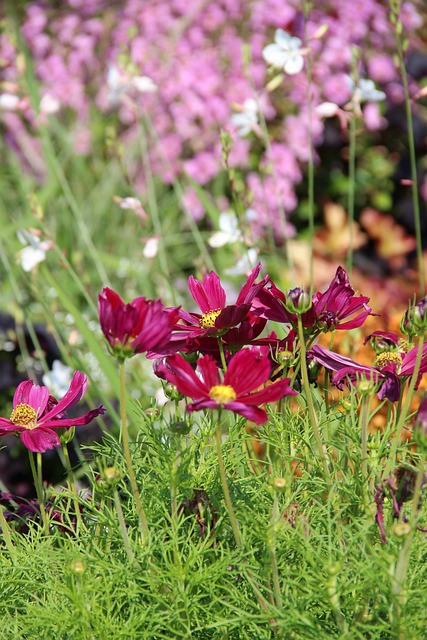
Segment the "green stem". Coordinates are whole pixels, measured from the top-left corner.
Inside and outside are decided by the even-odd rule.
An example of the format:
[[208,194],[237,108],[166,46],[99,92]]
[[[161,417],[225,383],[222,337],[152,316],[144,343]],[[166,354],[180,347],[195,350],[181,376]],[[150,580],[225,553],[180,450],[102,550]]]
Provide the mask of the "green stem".
[[412,377],[410,379],[406,395],[393,438],[389,456],[383,475],[383,480],[389,476],[395,463],[395,458],[402,431],[411,403],[420,368],[424,342],[424,334],[421,334],[418,346],[418,349]]
[[362,399],[359,421],[361,436],[361,466],[363,490],[365,494],[365,484],[368,478],[368,469],[367,446],[367,439],[369,418],[370,402],[371,396],[366,394]]
[[224,348],[221,335],[220,337],[219,335],[217,339],[220,354],[221,362],[225,373],[227,370],[227,365],[224,350]]
[[5,517],[1,508],[0,509],[0,525],[4,540],[7,548],[11,556],[12,560],[14,559],[14,555],[15,551],[12,541],[12,539],[10,527]]
[[126,401],[125,378],[125,365],[123,360],[120,364],[120,411],[122,431],[123,441],[123,449],[133,496],[136,504],[139,521],[141,535],[143,544],[148,541],[149,535],[148,521],[143,507],[138,488],[132,462],[129,443],[129,436],[126,413]]
[[400,633],[400,619],[402,608],[405,604],[406,596],[405,587],[410,558],[412,544],[416,530],[417,525],[419,501],[422,483],[424,476],[424,470],[427,458],[427,451],[424,451],[421,457],[413,495],[411,513],[409,524],[410,530],[404,541],[398,558],[395,573],[395,577],[392,592],[396,598],[393,607],[393,625],[395,628],[395,636],[400,640],[404,640],[407,635]]
[[[313,147],[312,116],[312,86],[311,65],[310,50],[307,46],[308,52],[306,58],[307,95],[308,121],[308,149],[309,153],[307,169],[308,189],[308,202],[309,224],[310,260],[310,267],[309,271],[310,277],[310,283],[313,287],[313,249],[314,227],[314,170]],[[310,2],[304,2],[305,26],[305,40],[308,45],[307,25],[310,6]]]
[[81,515],[79,502],[78,498],[78,494],[75,483],[73,470],[71,464],[68,449],[66,444],[62,444],[62,448],[66,465],[68,476],[68,481],[73,497],[74,504],[76,515],[78,529],[83,524]]
[[356,116],[354,109],[350,120],[349,133],[349,166],[348,203],[349,231],[349,247],[347,261],[347,268],[349,276],[351,275],[353,264],[353,236],[354,214],[355,190],[356,160]]
[[272,573],[275,602],[276,607],[280,610],[283,606],[283,603],[280,585],[279,573],[278,569],[276,549],[276,530],[277,524],[280,518],[278,504],[278,500],[276,490],[274,495],[271,520],[270,525],[270,531],[269,550]]
[[325,480],[330,484],[330,477],[327,457],[323,446],[318,424],[317,417],[314,408],[308,377],[306,357],[306,349],[301,316],[299,313],[298,318],[298,330],[300,353],[300,364],[302,381],[312,427],[320,457],[322,462]]
[[123,512],[121,505],[120,498],[116,487],[114,490],[114,500],[121,534],[125,549],[130,563],[139,566],[135,559],[135,556],[131,547]]
[[[48,533],[49,529],[48,522],[45,507],[45,502],[44,491],[43,486],[41,480],[41,464],[38,463],[39,470],[40,474],[36,469],[36,467],[34,459],[34,455],[32,451],[28,450],[29,456],[29,460],[32,473],[37,496],[40,508],[40,511],[44,527]],[[37,454],[40,458],[41,461],[41,454]]]
[[406,117],[408,132],[408,139],[411,173],[411,184],[414,213],[416,244],[418,268],[420,293],[421,297],[425,292],[424,269],[422,254],[422,243],[418,186],[417,167],[413,123],[411,104],[411,99],[409,91],[408,80],[404,58],[403,44],[402,39],[402,23],[398,17],[400,10],[400,1],[397,9],[395,35],[399,64],[405,96],[405,103]]
[[226,474],[222,454],[222,441],[221,418],[221,412],[219,412],[218,423],[215,435],[219,469],[221,482],[225,500],[228,513],[230,519],[235,540],[238,547],[242,547],[242,540],[239,528],[233,507],[228,487]]

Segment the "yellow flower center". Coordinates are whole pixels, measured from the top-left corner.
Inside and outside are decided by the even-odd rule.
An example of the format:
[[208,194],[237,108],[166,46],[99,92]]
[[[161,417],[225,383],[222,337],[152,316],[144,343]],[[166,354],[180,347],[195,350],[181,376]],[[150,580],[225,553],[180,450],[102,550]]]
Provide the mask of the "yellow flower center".
[[200,320],[200,324],[203,329],[213,328],[215,326],[215,322],[222,310],[223,309],[215,309],[203,314]]
[[228,385],[214,385],[210,390],[209,394],[210,398],[219,404],[223,405],[227,403],[232,402],[236,399],[237,395],[232,386]]
[[30,430],[34,429],[37,425],[37,415],[34,409],[30,405],[21,403],[13,410],[10,416],[10,421],[14,424],[18,426],[24,427]]
[[399,353],[393,352],[385,352],[380,354],[376,358],[375,365],[378,369],[382,370],[382,369],[390,364],[395,364],[399,367],[402,363],[402,358]]

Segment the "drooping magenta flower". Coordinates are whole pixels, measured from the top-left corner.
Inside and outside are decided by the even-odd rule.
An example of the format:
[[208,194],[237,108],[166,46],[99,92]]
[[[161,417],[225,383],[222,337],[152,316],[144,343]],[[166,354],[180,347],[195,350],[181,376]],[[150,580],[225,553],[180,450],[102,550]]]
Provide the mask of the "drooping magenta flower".
[[[307,357],[312,358],[328,369],[335,372],[331,381],[341,389],[346,379],[353,384],[363,376],[379,384],[378,398],[382,400],[387,397],[392,403],[400,399],[401,381],[413,374],[417,355],[418,347],[414,347],[407,353],[396,351],[387,351],[378,354],[375,360],[375,366],[362,365],[349,358],[333,352],[320,346],[315,346],[307,352]],[[427,372],[427,343],[423,347],[419,376],[415,388],[417,388],[422,374]]]
[[178,317],[176,308],[165,309],[160,301],[148,300],[144,297],[139,297],[126,305],[122,299],[116,292],[106,286],[98,298],[98,311],[101,328],[108,342],[110,350],[113,354],[123,359],[149,350],[153,350],[167,343],[171,335],[172,328]]
[[88,383],[87,376],[79,371],[75,371],[68,390],[59,402],[51,395],[47,387],[35,385],[32,380],[26,380],[17,387],[13,400],[13,410],[9,419],[0,418],[0,436],[17,433],[25,446],[31,451],[41,453],[60,445],[59,435],[56,430],[88,424],[97,416],[104,413],[105,409],[101,406],[77,418],[69,418],[65,415],[66,411],[77,403],[86,393]]
[[[226,333],[233,328],[233,344],[245,345],[263,330],[265,324],[250,315],[253,300],[268,281],[268,275],[258,283],[255,283],[260,271],[261,263],[255,266],[238,295],[235,303],[227,305],[225,291],[221,284],[219,276],[213,271],[209,272],[201,282],[190,276],[188,283],[191,295],[200,308],[201,314],[179,310],[179,321],[174,328],[174,333],[169,347],[184,351],[211,351],[217,348],[217,336],[224,336],[224,343],[227,343]],[[166,349],[162,354],[168,354]]]
[[[372,310],[368,304],[369,298],[364,296],[355,296],[355,292],[350,285],[346,271],[342,267],[338,267],[336,274],[327,289],[323,292],[318,292],[313,295],[311,308],[301,314],[302,324],[305,329],[316,333],[333,330],[349,330],[361,326]],[[292,325],[293,329],[297,327],[298,315],[289,311],[284,306],[287,301],[287,296],[271,282],[270,290],[262,289],[257,295],[254,305],[257,313],[268,319]]]
[[289,386],[289,378],[278,381],[257,391],[263,385],[268,381],[271,373],[271,367],[268,355],[268,350],[252,347],[238,352],[230,360],[227,371],[221,380],[220,371],[212,357],[208,355],[199,358],[197,363],[201,376],[200,378],[189,363],[180,355],[175,355],[167,358],[160,375],[176,386],[179,392],[195,400],[186,407],[190,412],[205,409],[218,409],[223,408],[237,413],[258,424],[265,422],[268,418],[266,411],[258,405],[278,400],[285,396],[298,394]]

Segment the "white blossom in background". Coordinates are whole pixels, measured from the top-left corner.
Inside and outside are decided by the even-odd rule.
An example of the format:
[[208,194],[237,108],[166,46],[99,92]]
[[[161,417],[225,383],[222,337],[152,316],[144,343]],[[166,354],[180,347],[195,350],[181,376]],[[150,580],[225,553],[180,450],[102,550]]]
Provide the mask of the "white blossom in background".
[[232,212],[222,212],[219,217],[219,231],[216,232],[209,238],[208,243],[212,248],[218,248],[228,244],[234,243],[242,239],[237,218]]
[[28,272],[32,271],[34,267],[45,260],[47,251],[52,248],[52,243],[49,241],[41,241],[40,237],[34,233],[25,229],[21,229],[17,234],[19,240],[24,247],[23,249],[18,252],[17,257],[24,271]]
[[143,255],[148,259],[153,259],[157,256],[158,250],[159,238],[158,236],[154,236],[150,238],[144,238],[141,240],[145,241],[145,246],[143,250]]
[[276,68],[282,70],[289,75],[293,75],[298,73],[303,69],[304,63],[304,59],[301,52],[302,41],[297,37],[292,36],[287,32],[282,29],[277,29],[275,33],[275,43],[266,46],[263,50],[263,57],[266,62]]
[[346,129],[348,125],[348,122],[351,116],[348,112],[346,112],[342,109],[336,104],[332,102],[323,102],[315,107],[315,113],[322,119],[334,117],[338,117],[342,129]]
[[359,79],[356,85],[352,79],[348,75],[347,79],[350,89],[352,92],[353,101],[357,103],[368,102],[378,102],[386,99],[386,94],[382,91],[376,89],[374,81],[370,79]]
[[236,130],[239,137],[245,137],[255,129],[259,122],[259,113],[257,101],[254,99],[247,99],[240,108],[241,109],[238,113],[234,113],[231,117],[231,122]]
[[140,93],[153,93],[157,91],[157,86],[152,79],[147,76],[133,76],[120,71],[118,67],[110,63],[107,74],[108,100],[112,106],[116,106],[125,95],[133,89]]
[[243,276],[249,274],[259,260],[258,259],[258,250],[255,248],[249,248],[246,252],[236,263],[234,266],[227,269],[223,272],[227,275],[238,276]]
[[39,105],[41,113],[45,115],[52,115],[57,113],[61,109],[61,104],[59,100],[55,97],[50,94],[45,94],[42,98]]
[[20,100],[19,96],[11,93],[2,93],[0,96],[0,110],[8,111],[12,111],[16,110],[19,104]]
[[148,219],[148,216],[143,207],[139,199],[133,197],[129,197],[121,198],[117,196],[114,196],[113,199],[122,209],[129,209],[134,211],[136,215],[140,218],[141,221],[144,221]]
[[69,389],[73,373],[72,369],[58,360],[52,362],[52,370],[43,375],[42,381],[45,386],[49,388],[52,393],[57,399],[61,399]]

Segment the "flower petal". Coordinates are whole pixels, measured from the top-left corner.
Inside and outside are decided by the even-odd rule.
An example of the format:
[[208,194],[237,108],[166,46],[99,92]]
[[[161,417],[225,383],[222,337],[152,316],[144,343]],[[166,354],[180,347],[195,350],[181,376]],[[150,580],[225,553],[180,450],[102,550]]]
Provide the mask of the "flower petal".
[[200,399],[209,397],[209,388],[199,379],[191,366],[181,355],[177,354],[167,358],[165,363],[166,367],[162,370],[162,374],[166,379],[177,387],[180,393],[196,399]]
[[55,447],[60,445],[60,441],[58,435],[53,431],[49,429],[41,427],[36,427],[35,429],[29,430],[27,429],[21,432],[20,437],[27,449],[37,453],[42,453],[49,449],[53,449]]
[[291,387],[289,383],[291,379],[287,378],[275,382],[272,384],[257,392],[247,395],[238,397],[238,401],[251,405],[263,404],[276,401],[288,395],[298,395],[298,392]]
[[245,395],[263,385],[269,378],[271,371],[271,366],[266,350],[254,347],[249,349],[244,349],[235,354],[230,361],[224,377],[224,384],[232,386],[238,397]]
[[101,404],[98,408],[91,410],[85,414],[81,416],[73,418],[61,418],[45,421],[43,419],[41,426],[46,429],[50,429],[67,428],[73,426],[80,426],[88,424],[97,416],[105,413],[105,409]]
[[42,423],[50,420],[59,414],[65,411],[76,404],[85,394],[87,389],[88,383],[87,376],[83,373],[75,370],[69,389],[60,401],[49,411],[42,418]]

